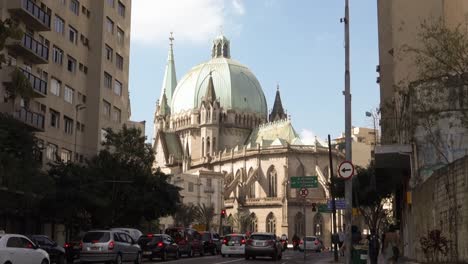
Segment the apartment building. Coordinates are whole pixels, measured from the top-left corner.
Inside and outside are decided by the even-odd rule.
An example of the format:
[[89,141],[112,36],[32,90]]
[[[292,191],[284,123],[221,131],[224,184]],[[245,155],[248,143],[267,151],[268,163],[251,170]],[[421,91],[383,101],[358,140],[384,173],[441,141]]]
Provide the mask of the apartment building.
[[[373,153],[375,148],[376,142],[379,142],[379,131],[373,128],[359,127],[352,127],[351,133],[352,143],[352,157],[354,166],[367,167],[373,159]],[[343,133],[333,141],[339,146],[337,147],[343,146],[344,148],[345,140],[345,134]]]
[[44,163],[58,159],[81,162],[87,157],[97,153],[104,133],[103,128],[109,127],[118,129],[129,120],[130,108],[128,85],[130,38],[131,0],[0,0],[0,16],[2,20],[9,18],[17,20],[25,34],[20,41],[8,40],[4,53],[8,62],[0,71],[2,83],[7,82],[11,79],[10,74],[14,69],[19,69],[31,82],[35,95],[33,99],[27,100],[20,98],[9,100],[4,86],[0,85],[0,111],[10,113],[34,130],[44,149],[42,159]]

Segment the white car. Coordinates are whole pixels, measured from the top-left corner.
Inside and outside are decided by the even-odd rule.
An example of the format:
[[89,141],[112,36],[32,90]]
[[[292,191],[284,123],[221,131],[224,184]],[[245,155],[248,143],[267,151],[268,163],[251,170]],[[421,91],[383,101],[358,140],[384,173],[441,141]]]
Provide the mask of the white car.
[[221,253],[222,257],[234,255],[244,255],[245,253],[246,236],[243,234],[231,234],[224,236],[221,247]]
[[0,263],[15,264],[49,264],[50,262],[49,256],[47,252],[41,249],[25,236],[17,234],[0,234]]
[[323,249],[323,245],[321,241],[315,236],[306,236],[305,239],[305,247],[304,244],[304,239],[301,239],[300,243],[299,244],[299,249],[300,251],[304,251],[304,249],[319,252]]

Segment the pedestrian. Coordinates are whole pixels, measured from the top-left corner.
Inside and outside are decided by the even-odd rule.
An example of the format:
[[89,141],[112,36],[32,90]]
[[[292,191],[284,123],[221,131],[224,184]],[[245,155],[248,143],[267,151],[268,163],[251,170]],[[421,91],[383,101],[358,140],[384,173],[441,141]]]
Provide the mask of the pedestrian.
[[397,263],[400,253],[400,239],[395,226],[391,224],[388,231],[384,234],[383,249],[382,247],[385,262],[390,264]]
[[377,264],[378,260],[379,250],[380,246],[378,236],[374,231],[369,237],[369,251],[370,263],[373,264]]
[[344,256],[344,249],[342,250],[345,239],[345,234],[341,228],[340,229],[338,233],[339,241],[339,245],[341,256]]

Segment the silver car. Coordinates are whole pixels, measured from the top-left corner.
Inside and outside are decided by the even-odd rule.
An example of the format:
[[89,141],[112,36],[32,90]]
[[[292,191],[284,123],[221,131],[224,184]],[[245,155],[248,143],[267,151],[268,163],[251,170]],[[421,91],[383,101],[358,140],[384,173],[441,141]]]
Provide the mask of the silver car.
[[90,231],[85,234],[81,242],[80,263],[109,262],[119,264],[130,261],[134,262],[136,264],[141,264],[142,254],[140,246],[132,238],[128,233],[115,230],[93,230],[95,231]]
[[131,236],[134,241],[138,241],[139,239],[143,234],[140,230],[132,228],[113,228],[110,230],[117,231],[123,231],[127,233]]
[[280,242],[276,235],[271,233],[252,233],[247,242],[245,248],[245,259],[247,260],[251,258],[255,259],[258,256],[270,256],[273,260],[277,260],[282,258],[282,247]]

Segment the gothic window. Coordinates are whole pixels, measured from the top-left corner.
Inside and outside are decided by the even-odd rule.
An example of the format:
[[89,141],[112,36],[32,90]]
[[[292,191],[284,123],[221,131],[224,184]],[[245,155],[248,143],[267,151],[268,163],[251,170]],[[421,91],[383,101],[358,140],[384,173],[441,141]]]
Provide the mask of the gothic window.
[[255,184],[256,186],[255,182],[254,182],[250,184],[249,191],[249,198],[255,198]]
[[322,236],[323,218],[321,214],[319,213],[317,213],[314,217],[313,223],[314,233],[315,236]]
[[256,216],[255,213],[251,213],[249,221],[250,220],[248,228],[248,232],[249,230],[252,234],[253,233],[258,231],[258,221]]
[[273,165],[268,171],[267,173],[268,185],[268,197],[277,197],[277,173]]
[[223,57],[227,58],[228,56],[228,49],[226,44],[224,44],[223,49]]
[[205,155],[205,153],[204,148],[205,150],[204,138],[202,138],[202,157],[206,156]]
[[206,145],[206,152],[207,156],[210,155],[211,150],[210,147],[210,138],[208,137],[206,141],[207,142]]
[[213,137],[212,147],[213,149],[213,154],[216,150],[216,137]]
[[295,217],[294,220],[294,234],[300,237],[303,237],[305,233],[304,232],[304,221],[303,214],[300,212],[298,212]]
[[222,53],[221,50],[222,46],[221,48],[221,44],[218,44],[217,47],[217,57],[220,57]]
[[276,219],[273,213],[271,212],[270,212],[267,217],[266,220],[266,231],[267,233],[271,233],[276,234]]

